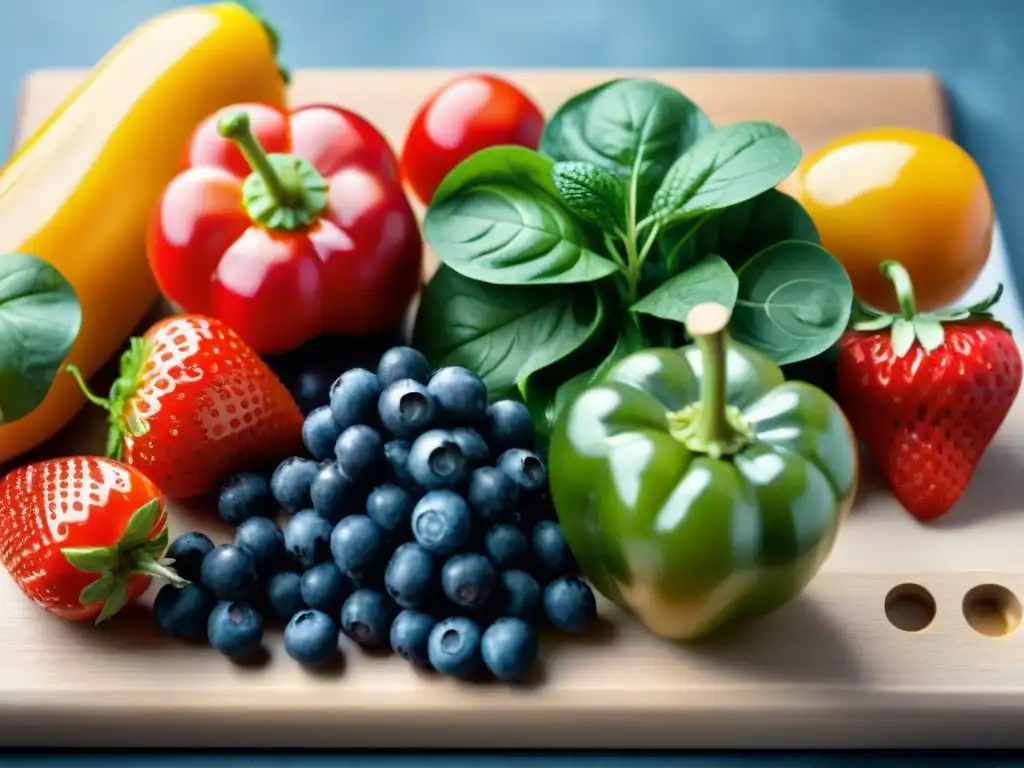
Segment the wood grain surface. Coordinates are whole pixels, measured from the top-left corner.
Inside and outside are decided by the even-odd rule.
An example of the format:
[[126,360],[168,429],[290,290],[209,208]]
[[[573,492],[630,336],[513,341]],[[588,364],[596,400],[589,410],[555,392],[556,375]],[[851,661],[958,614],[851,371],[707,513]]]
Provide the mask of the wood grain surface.
[[[3,573],[0,582],[0,744],[184,746],[367,746],[1004,747],[1024,745],[1024,632],[1015,632],[1024,588],[1024,502],[1016,484],[1024,469],[1024,405],[1019,400],[960,504],[947,518],[925,528],[901,511],[868,470],[858,500],[831,558],[804,597],[770,617],[685,648],[662,642],[604,603],[600,631],[580,641],[545,636],[539,680],[524,688],[464,684],[420,673],[398,658],[369,656],[346,644],[344,665],[313,675],[286,659],[277,634],[270,634],[265,665],[236,667],[206,648],[192,647],[160,637],[144,607],[131,610],[107,627],[78,626],[53,619],[26,600]],[[656,77],[686,92],[718,122],[755,118],[781,123],[809,151],[841,133],[868,126],[898,124],[948,133],[949,123],[939,86],[930,75],[917,73],[661,71],[624,73]],[[362,112],[399,146],[415,105],[453,73],[433,71],[301,71],[294,77],[293,104],[331,100]],[[23,138],[73,86],[80,72],[35,73],[24,86],[18,135]],[[522,71],[511,73],[549,111],[570,95],[613,75],[598,71]],[[50,454],[102,447],[102,416],[84,415],[46,449]],[[208,505],[173,506],[173,533],[198,526],[226,540]]]

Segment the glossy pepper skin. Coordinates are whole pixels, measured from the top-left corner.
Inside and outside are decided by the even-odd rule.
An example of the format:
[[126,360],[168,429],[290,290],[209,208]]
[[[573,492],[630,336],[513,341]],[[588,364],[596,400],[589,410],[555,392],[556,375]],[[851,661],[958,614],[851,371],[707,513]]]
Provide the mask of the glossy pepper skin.
[[[147,21],[119,42],[21,147],[0,175],[0,254],[29,253],[52,264],[74,287],[82,308],[82,326],[76,342],[66,360],[90,377],[119,349],[159,295],[143,250],[148,219],[162,190],[180,168],[181,148],[198,122],[217,108],[243,100],[282,105],[286,90],[278,70],[273,34],[258,18],[233,1],[173,10]],[[25,452],[57,433],[85,403],[84,397],[72,378],[58,375],[42,404],[22,419],[0,427],[0,464]]]
[[172,181],[158,203],[150,226],[148,256],[162,292],[186,311],[216,317],[230,326],[260,355],[285,352],[323,333],[361,335],[383,332],[399,324],[421,283],[422,243],[417,221],[401,186],[396,158],[381,133],[359,116],[335,106],[313,105],[288,113],[273,106],[242,104],[219,111],[198,126],[187,148],[186,169]]
[[821,391],[803,382],[785,382],[779,368],[759,353],[724,338],[728,312],[718,304],[695,307],[686,323],[697,344],[682,350],[650,349],[628,356],[563,410],[555,424],[549,456],[549,474],[553,501],[568,542],[585,575],[604,596],[632,612],[656,634],[675,640],[695,639],[731,622],[772,612],[802,592],[831,552],[840,524],[852,506],[858,478],[857,446],[849,425],[836,403]]

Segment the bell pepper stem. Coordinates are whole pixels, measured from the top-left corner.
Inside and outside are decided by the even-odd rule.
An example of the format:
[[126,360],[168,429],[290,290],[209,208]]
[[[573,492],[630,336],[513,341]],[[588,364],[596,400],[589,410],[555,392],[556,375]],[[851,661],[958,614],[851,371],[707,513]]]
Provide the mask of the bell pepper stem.
[[238,109],[227,114],[218,121],[217,128],[219,134],[235,143],[255,173],[261,177],[267,192],[277,206],[291,206],[301,199],[302,193],[301,185],[296,189],[289,188],[274,168],[264,148],[251,130],[251,122],[248,113]]
[[909,274],[903,266],[896,261],[886,260],[879,266],[883,275],[892,282],[902,317],[907,320],[913,320],[917,313],[916,302],[913,289],[913,285]]

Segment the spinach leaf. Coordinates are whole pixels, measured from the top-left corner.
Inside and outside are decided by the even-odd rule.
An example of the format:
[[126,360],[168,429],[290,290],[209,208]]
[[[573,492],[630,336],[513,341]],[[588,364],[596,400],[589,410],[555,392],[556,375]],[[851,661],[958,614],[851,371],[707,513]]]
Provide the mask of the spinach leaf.
[[435,366],[461,365],[477,372],[485,382],[493,399],[515,396],[517,387],[525,389],[534,374],[564,358],[581,347],[600,329],[606,318],[598,292],[588,285],[571,288],[548,286],[500,286],[472,280],[443,265],[424,289],[413,335],[413,342]]
[[0,255],[0,425],[15,421],[29,414],[44,400],[61,365],[77,339],[81,324],[82,312],[74,289],[53,266],[33,256],[22,254]]
[[560,161],[583,161],[597,165],[624,179],[636,176],[639,212],[645,210],[647,202],[672,162],[712,128],[710,120],[699,107],[679,92],[656,81],[644,79],[615,79],[579,94],[564,104],[551,116],[543,132],[540,148],[542,153]]
[[705,257],[663,283],[632,306],[631,311],[685,324],[686,316],[693,307],[706,302],[715,302],[732,309],[737,297],[738,281],[735,273],[724,259],[714,254]]
[[592,250],[582,227],[561,199],[551,177],[552,161],[522,147],[498,146],[476,153],[455,168],[440,185],[426,214],[423,227],[426,239],[441,261],[464,276],[480,281],[504,285],[527,285],[592,282],[618,271],[615,264]]
[[663,223],[729,207],[753,198],[775,187],[795,170],[801,158],[801,148],[778,126],[762,122],[743,122],[722,127],[707,135],[675,161],[664,177],[653,199],[650,214]]
[[730,326],[734,338],[765,353],[780,365],[802,361],[820,354],[836,342],[845,330],[849,321],[853,299],[852,285],[846,271],[834,257],[819,246],[809,242],[787,241],[778,243],[757,254],[738,270],[739,290]]
[[587,222],[598,225],[603,231],[613,234],[617,228],[621,231],[625,226],[625,198],[622,181],[607,170],[591,163],[575,161],[555,162],[552,172],[553,182],[564,202],[575,215]]

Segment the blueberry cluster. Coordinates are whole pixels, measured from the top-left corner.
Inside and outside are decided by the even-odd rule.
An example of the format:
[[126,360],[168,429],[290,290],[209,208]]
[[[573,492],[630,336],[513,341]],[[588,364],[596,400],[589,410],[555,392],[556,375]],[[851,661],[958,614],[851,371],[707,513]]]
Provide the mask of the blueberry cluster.
[[[287,653],[299,663],[318,667],[337,654],[339,631],[366,648],[390,648],[415,665],[465,679],[486,668],[496,679],[521,682],[537,659],[538,643],[535,628],[542,618],[567,633],[584,633],[597,615],[593,591],[575,575],[574,563],[550,504],[545,463],[534,451],[533,425],[525,405],[508,399],[489,404],[486,386],[475,373],[457,366],[432,371],[422,353],[407,347],[395,347],[382,355],[376,373],[358,367],[341,374],[330,390],[330,404],[314,408],[304,421],[303,436],[309,456],[283,460],[269,479],[255,472],[235,475],[222,486],[219,501],[220,516],[237,528],[234,542],[216,547],[203,533],[186,533],[167,552],[191,586],[160,591],[155,606],[160,625],[170,634],[190,638],[207,637],[217,651],[239,660],[261,647],[265,619],[285,620],[284,643]],[[282,508],[287,515],[283,527],[273,520]]]

